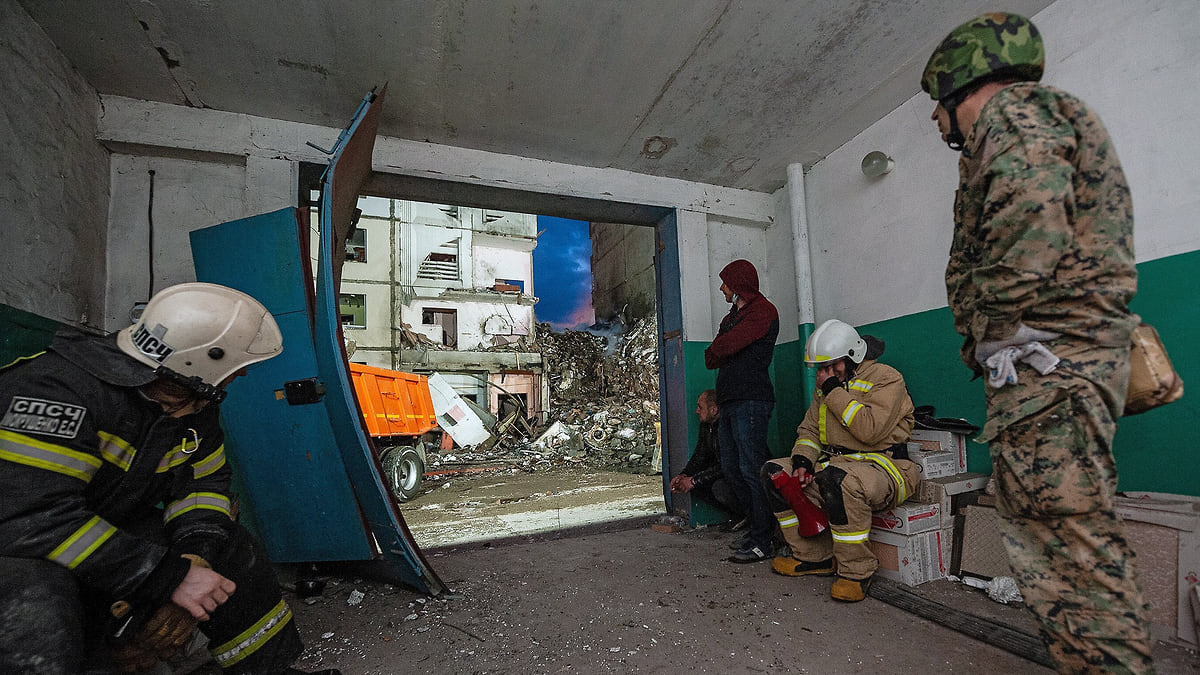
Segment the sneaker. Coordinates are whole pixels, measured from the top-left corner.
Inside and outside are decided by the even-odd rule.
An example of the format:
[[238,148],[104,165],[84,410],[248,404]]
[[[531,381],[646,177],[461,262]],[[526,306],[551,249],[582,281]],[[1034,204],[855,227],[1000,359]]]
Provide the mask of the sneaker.
[[775,557],[772,564],[773,571],[779,574],[789,576],[803,576],[808,575],[829,576],[833,575],[834,567],[832,558],[822,561],[810,562],[798,560],[789,555]]
[[728,546],[730,550],[736,551],[748,548],[751,542],[749,534],[748,533],[744,535],[736,537],[730,542]]
[[732,554],[728,559],[729,561],[740,564],[751,563],[768,560],[771,556],[761,548],[756,546],[741,549]]
[[866,598],[866,593],[871,583],[872,577],[860,580],[854,580],[841,577],[839,577],[834,583],[831,590],[831,596],[833,599],[845,602],[856,602],[861,601]]

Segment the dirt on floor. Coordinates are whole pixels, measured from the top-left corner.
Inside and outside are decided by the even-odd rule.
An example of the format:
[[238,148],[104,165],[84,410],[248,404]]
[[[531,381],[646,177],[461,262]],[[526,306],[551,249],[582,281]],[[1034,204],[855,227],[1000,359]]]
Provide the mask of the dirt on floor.
[[[579,536],[561,532],[509,539],[503,545],[480,543],[427,552],[428,559],[451,590],[433,599],[399,586],[363,578],[328,576],[322,596],[305,599],[286,593],[308,648],[296,666],[305,669],[338,667],[347,675],[373,673],[601,673],[609,672],[798,673],[957,672],[979,674],[1052,672],[1013,654],[871,598],[847,605],[829,599],[829,578],[788,578],[771,573],[769,563],[738,565],[725,561],[732,535],[711,527],[664,534],[651,528],[655,518],[640,518],[614,530]],[[1200,666],[1196,652],[1158,644],[1156,654],[1160,674],[1195,673]],[[979,592],[943,587],[940,598],[956,605],[953,594]]]

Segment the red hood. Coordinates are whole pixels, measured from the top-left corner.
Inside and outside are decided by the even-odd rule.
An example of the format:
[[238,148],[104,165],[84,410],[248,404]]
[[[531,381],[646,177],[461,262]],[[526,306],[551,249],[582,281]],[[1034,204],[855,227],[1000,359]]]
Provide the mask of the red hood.
[[755,267],[748,260],[740,259],[728,264],[719,274],[722,281],[733,291],[744,300],[749,301],[759,296],[759,278]]

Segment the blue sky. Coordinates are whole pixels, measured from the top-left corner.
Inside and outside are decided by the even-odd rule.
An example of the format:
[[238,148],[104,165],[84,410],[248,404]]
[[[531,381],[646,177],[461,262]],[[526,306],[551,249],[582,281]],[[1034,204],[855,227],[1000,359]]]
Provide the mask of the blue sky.
[[574,329],[591,325],[595,321],[591,295],[592,280],[590,263],[591,245],[587,222],[554,217],[537,216],[538,230],[542,233],[533,252],[534,293],[540,299],[534,309],[538,321],[549,323],[557,330]]

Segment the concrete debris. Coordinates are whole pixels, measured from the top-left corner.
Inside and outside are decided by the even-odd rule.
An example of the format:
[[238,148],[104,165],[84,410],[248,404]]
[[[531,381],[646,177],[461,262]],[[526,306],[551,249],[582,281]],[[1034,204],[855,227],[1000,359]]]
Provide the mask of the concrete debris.
[[364,598],[366,594],[356,589],[349,594],[349,596],[347,600],[347,604],[352,606],[360,604]]
[[[427,463],[427,482],[431,486],[456,474],[466,474],[487,470],[507,470],[511,472],[531,472],[571,464],[584,464],[653,474],[652,462],[659,439],[657,424],[659,417],[656,319],[647,317],[628,327],[619,321],[599,324],[587,330],[552,331],[548,324],[537,325],[537,344],[531,351],[541,352],[550,395],[546,423],[536,426],[532,412],[518,424],[500,424],[491,429],[496,438],[484,443],[455,448],[454,453],[430,454]],[[495,349],[516,348],[529,349],[522,339],[519,345],[504,345]]]

